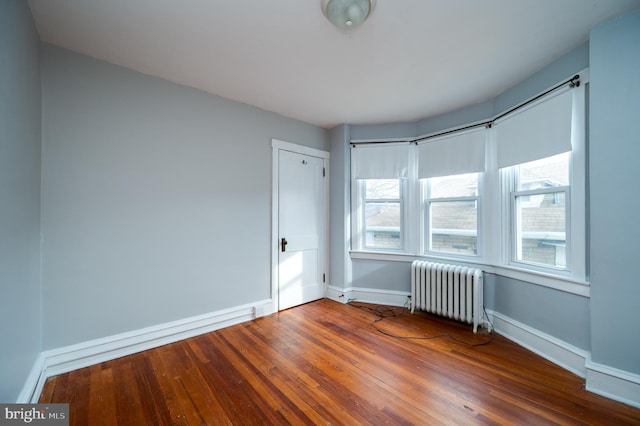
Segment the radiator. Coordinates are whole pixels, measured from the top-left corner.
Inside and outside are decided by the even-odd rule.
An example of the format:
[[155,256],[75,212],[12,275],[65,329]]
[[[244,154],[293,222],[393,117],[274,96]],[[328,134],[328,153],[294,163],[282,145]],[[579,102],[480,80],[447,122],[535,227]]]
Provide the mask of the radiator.
[[464,267],[456,265],[437,263],[416,260],[412,263],[411,272],[411,313],[417,309],[472,324],[474,333],[476,333],[482,319],[483,303],[483,273],[481,269]]

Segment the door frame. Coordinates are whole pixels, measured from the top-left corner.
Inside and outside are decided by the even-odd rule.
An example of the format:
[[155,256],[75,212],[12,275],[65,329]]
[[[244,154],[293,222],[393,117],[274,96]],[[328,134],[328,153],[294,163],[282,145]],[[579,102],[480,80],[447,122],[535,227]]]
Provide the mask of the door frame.
[[323,159],[323,166],[325,171],[324,188],[324,235],[321,236],[323,244],[324,268],[326,279],[324,283],[324,294],[326,297],[329,277],[329,175],[329,163],[330,153],[326,151],[316,149],[297,144],[276,139],[272,139],[272,197],[271,244],[271,298],[275,312],[280,311],[279,292],[279,252],[280,248],[279,233],[279,157],[280,151],[287,151],[319,158]]

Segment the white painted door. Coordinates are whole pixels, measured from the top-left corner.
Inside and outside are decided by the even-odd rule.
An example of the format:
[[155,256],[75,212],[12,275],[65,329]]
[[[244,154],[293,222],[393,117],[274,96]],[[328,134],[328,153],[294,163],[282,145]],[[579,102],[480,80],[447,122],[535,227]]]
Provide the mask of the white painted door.
[[279,153],[278,200],[278,234],[279,252],[278,261],[278,299],[280,310],[322,298],[324,294],[324,285],[323,281],[325,258],[325,192],[324,159],[280,149]]

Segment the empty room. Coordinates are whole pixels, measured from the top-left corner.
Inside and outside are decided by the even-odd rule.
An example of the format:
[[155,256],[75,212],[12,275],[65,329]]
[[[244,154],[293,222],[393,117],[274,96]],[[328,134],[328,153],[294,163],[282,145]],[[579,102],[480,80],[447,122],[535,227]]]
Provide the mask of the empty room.
[[62,424],[617,424],[640,424],[640,282],[634,265],[640,258],[640,180],[637,173],[640,162],[640,0],[274,0],[270,1],[0,0],[0,424],[38,423],[41,415]]

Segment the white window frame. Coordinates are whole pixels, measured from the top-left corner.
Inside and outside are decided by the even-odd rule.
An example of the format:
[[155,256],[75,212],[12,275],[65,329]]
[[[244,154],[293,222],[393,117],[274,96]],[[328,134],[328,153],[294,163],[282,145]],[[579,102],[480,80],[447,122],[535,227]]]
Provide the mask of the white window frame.
[[[570,225],[572,216],[571,213],[571,185],[525,190],[518,190],[517,174],[517,166],[512,166],[508,172],[509,180],[509,216],[511,224],[510,229],[511,233],[510,240],[510,253],[509,264],[516,267],[535,270],[552,273],[557,273],[565,275],[571,271],[571,258],[570,254],[572,245]],[[523,196],[530,196],[550,194],[555,194],[558,193],[564,193],[565,199],[565,233],[566,249],[565,261],[566,265],[562,267],[541,264],[520,260],[521,256],[521,236],[520,223],[515,219],[518,215],[517,206],[517,198]],[[571,163],[571,155],[569,155],[569,163]]]
[[386,252],[393,253],[408,253],[408,243],[406,237],[407,233],[408,213],[407,203],[408,185],[407,179],[398,178],[399,184],[400,224],[400,248],[396,249],[390,248],[385,248],[367,247],[366,242],[366,220],[365,216],[366,212],[366,187],[365,183],[367,179],[352,179],[352,194],[356,194],[352,198],[353,226],[353,250],[380,253]]
[[[498,170],[500,214],[495,216],[501,218],[499,226],[502,234],[500,254],[494,254],[496,272],[503,275],[582,295],[589,295],[588,280],[586,268],[586,175],[585,135],[586,119],[585,86],[589,80],[588,70],[584,70],[579,73],[581,77],[581,86],[573,88],[572,147],[569,153],[569,185],[535,190],[526,190],[516,191],[516,165]],[[515,217],[516,213],[515,197],[519,195],[531,195],[543,193],[553,193],[565,191],[566,211],[566,268],[560,268],[525,262],[517,260],[517,233]]]
[[[420,255],[438,258],[446,258],[477,261],[482,259],[483,251],[483,219],[482,215],[483,209],[483,190],[484,172],[478,172],[478,186],[475,196],[442,197],[434,198],[431,197],[431,178],[423,179],[420,180],[420,207],[421,217],[420,228],[421,232],[420,249]],[[436,202],[453,202],[456,201],[475,201],[477,211],[476,234],[476,246],[477,250],[475,255],[454,253],[434,250],[432,248],[431,241],[432,237],[431,220],[431,203]]]

